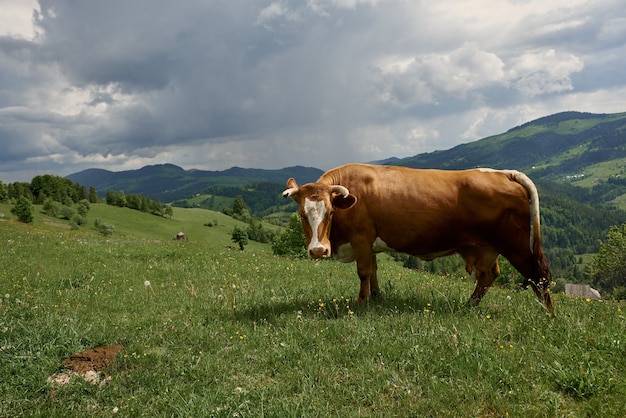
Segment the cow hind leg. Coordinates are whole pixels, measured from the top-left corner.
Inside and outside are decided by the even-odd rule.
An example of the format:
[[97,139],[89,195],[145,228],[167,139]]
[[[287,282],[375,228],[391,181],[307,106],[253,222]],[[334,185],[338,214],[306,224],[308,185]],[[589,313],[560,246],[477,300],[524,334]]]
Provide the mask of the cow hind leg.
[[372,270],[370,274],[370,288],[371,298],[375,298],[381,293],[377,277],[377,260],[376,255],[375,253],[372,257]]
[[460,252],[466,263],[466,269],[471,275],[471,271],[474,270],[476,279],[476,286],[474,291],[468,301],[468,305],[473,306],[477,306],[495,279],[500,273],[500,271],[497,259],[498,253],[491,249],[473,247]]

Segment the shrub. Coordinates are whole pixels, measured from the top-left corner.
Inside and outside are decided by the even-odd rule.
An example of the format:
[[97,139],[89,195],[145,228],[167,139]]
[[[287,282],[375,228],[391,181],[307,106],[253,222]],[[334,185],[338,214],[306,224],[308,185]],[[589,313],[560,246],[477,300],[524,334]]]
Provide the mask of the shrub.
[[44,202],[43,206],[43,210],[49,215],[53,217],[58,217],[61,210],[61,204],[55,201],[51,198],[47,198]]
[[79,202],[77,207],[77,211],[79,215],[85,217],[90,209],[90,204],[88,200],[84,199]]
[[32,202],[24,196],[20,196],[15,205],[10,212],[17,216],[18,220],[25,223],[29,223],[33,222],[34,216],[34,208]]
[[1,179],[0,181],[0,202],[3,202],[8,201],[8,196],[9,198],[8,191],[8,186],[3,183]]
[[248,235],[246,231],[238,227],[235,227],[232,233],[232,235],[231,240],[239,245],[240,250],[244,251],[244,246],[248,244]]
[[301,257],[306,257],[306,238],[304,234],[299,215],[295,212],[290,218],[288,227],[273,241],[272,248],[274,254],[281,255],[287,255]]
[[606,292],[611,292],[618,288],[626,285],[626,224],[619,226],[614,226],[610,228],[607,234],[606,242],[601,243],[599,252],[594,257],[588,268],[592,282],[599,289]]
[[76,212],[72,207],[68,206],[62,206],[60,212],[60,217],[63,219],[69,220],[73,218],[76,213]]
[[115,226],[111,224],[102,223],[100,219],[95,219],[94,224],[95,228],[102,234],[106,236],[112,235],[115,231]]

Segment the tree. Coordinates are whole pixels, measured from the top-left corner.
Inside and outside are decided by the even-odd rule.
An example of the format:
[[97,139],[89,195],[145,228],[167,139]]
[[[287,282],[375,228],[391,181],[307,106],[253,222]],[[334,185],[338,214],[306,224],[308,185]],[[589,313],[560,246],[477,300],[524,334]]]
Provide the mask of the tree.
[[122,190],[121,189],[118,193],[115,205],[119,207],[126,207],[127,205],[127,200],[125,194],[126,193]]
[[109,190],[106,192],[106,196],[105,198],[106,204],[111,205],[115,205],[118,199],[119,194],[117,191],[113,190]]
[[268,243],[273,241],[275,235],[273,231],[267,230],[263,227],[263,225],[261,221],[255,218],[250,218],[248,227],[246,231],[250,240],[251,240],[263,243]]
[[88,199],[90,203],[98,203],[98,197],[96,189],[94,186],[90,186],[89,191]]
[[80,185],[78,189],[78,200],[88,199],[87,198],[88,196],[86,188],[82,185]]
[[90,204],[88,200],[84,199],[79,202],[77,207],[77,211],[80,216],[85,217],[87,214],[90,208]]
[[25,223],[29,223],[33,222],[34,216],[34,209],[33,205],[29,199],[23,196],[20,196],[15,205],[11,210],[12,213],[17,216],[20,221]]
[[242,196],[237,194],[233,203],[232,212],[228,213],[224,212],[226,214],[244,222],[249,222],[251,216],[248,208]]
[[66,178],[47,174],[35,176],[31,181],[30,188],[34,203],[43,203],[49,197],[58,202],[68,205],[78,202],[86,192],[84,191],[84,187]]
[[165,206],[164,213],[167,216],[171,219],[173,216],[173,209],[171,205],[169,204]]
[[246,212],[248,212],[248,208],[242,196],[243,195],[237,195],[233,203],[232,211],[234,215],[238,215],[240,216],[244,214]]
[[9,199],[19,199],[19,197],[23,196],[27,198],[33,202],[33,195],[30,189],[30,183],[24,182],[16,182],[8,184]]
[[0,202],[4,202],[8,200],[9,197],[8,192],[8,188],[0,179]]
[[244,250],[244,246],[248,244],[248,236],[246,230],[242,229],[237,226],[233,229],[231,240],[239,245],[240,250],[242,251]]
[[127,206],[128,208],[141,211],[142,207],[142,199],[141,195],[135,194],[130,194],[126,196],[127,202]]
[[617,292],[622,293],[625,286],[626,288],[626,223],[619,226],[614,226],[609,229],[605,243],[601,243],[599,251],[590,263],[588,272],[594,286],[606,292]]
[[164,207],[162,202],[157,200],[152,200],[151,203],[149,212],[154,215],[160,216],[164,216]]
[[277,238],[272,245],[273,253],[279,255],[289,255],[293,256],[306,257],[306,238],[304,234],[299,214],[295,213],[291,215],[288,226]]

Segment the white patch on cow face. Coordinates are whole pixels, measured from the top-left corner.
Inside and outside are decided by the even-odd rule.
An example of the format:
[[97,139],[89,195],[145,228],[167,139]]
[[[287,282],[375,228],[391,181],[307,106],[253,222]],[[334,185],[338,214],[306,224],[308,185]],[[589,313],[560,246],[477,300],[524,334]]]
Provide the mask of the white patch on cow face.
[[[311,254],[311,250],[325,246],[319,241],[318,232],[319,227],[324,219],[326,214],[326,208],[324,202],[315,200],[315,201],[307,199],[306,197],[303,209],[306,217],[312,230],[312,237],[307,249]],[[328,247],[328,255],[330,255],[330,250]]]
[[354,254],[353,249],[350,243],[346,243],[341,245],[337,249],[337,254],[335,255],[335,259],[340,262],[345,263],[349,263],[355,261],[355,258]]
[[376,252],[395,251],[395,250],[391,248],[379,237],[377,237],[373,243],[372,245],[372,249]]

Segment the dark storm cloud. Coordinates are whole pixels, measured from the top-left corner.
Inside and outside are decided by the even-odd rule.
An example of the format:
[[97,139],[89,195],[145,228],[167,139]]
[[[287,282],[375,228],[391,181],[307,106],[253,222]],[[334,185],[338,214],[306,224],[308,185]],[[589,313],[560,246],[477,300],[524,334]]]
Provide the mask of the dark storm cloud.
[[[139,0],[131,1],[10,0],[12,16],[0,17],[0,139],[5,150],[0,157],[0,179],[52,171],[63,174],[95,166],[113,169],[133,168],[152,163],[171,162],[190,168],[224,169],[232,165],[272,168],[298,164],[327,168],[336,164],[410,155],[448,147],[502,131],[533,118],[563,110],[622,111],[618,95],[626,89],[621,70],[625,65],[626,5],[619,1],[471,1],[329,0],[201,1]],[[3,20],[12,27],[3,32]]]

